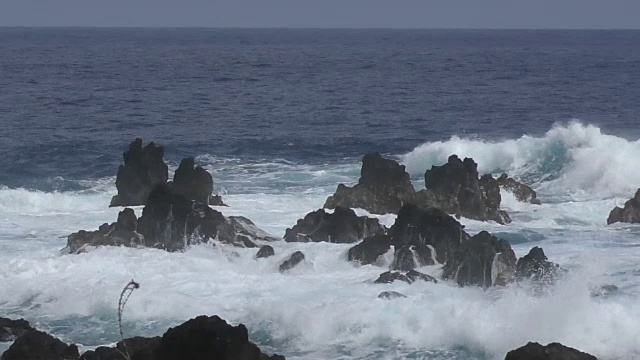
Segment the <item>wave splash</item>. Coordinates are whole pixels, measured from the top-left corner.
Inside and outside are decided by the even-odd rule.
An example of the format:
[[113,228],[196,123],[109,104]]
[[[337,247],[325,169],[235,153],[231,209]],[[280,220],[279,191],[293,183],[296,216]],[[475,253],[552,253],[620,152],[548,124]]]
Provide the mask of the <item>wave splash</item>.
[[461,157],[472,157],[478,163],[480,173],[498,173],[505,172],[529,182],[537,190],[548,195],[570,195],[573,199],[593,198],[606,199],[619,197],[626,198],[633,194],[640,184],[640,159],[637,155],[640,151],[640,140],[630,141],[620,137],[605,134],[596,126],[574,121],[568,124],[555,124],[542,138],[525,135],[520,138],[496,142],[452,136],[449,140],[422,144],[410,152],[401,156],[401,160],[413,176],[421,176],[427,168],[444,163],[450,154],[456,154]]

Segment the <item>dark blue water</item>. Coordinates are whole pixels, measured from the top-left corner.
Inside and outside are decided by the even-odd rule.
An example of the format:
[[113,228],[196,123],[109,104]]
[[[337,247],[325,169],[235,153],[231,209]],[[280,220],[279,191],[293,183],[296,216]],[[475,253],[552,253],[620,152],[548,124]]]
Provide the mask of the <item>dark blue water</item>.
[[358,157],[370,150],[399,155],[426,141],[443,140],[455,134],[486,139],[512,138],[527,134],[543,134],[554,123],[577,119],[600,126],[606,132],[635,138],[640,134],[637,125],[640,103],[640,31],[468,31],[140,29],[32,29],[0,28],[0,185],[65,190],[63,179],[88,179],[114,175],[125,147],[135,136],[165,144],[170,162],[188,155],[208,154],[245,161],[277,158],[299,163],[330,163]]

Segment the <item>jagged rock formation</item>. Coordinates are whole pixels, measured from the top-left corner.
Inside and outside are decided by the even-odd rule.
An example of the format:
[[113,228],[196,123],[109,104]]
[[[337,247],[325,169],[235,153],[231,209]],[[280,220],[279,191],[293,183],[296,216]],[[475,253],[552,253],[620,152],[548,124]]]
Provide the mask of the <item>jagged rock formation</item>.
[[516,277],[519,281],[528,279],[536,281],[536,282],[549,283],[556,279],[560,271],[559,265],[549,261],[548,260],[542,248],[536,246],[531,249],[529,253],[518,260],[516,266]]
[[29,322],[23,319],[14,320],[0,317],[0,342],[6,342],[15,341],[19,337],[23,335],[28,331],[35,330],[30,326]]
[[357,261],[362,265],[375,264],[378,258],[389,251],[391,247],[390,238],[386,235],[379,235],[366,238],[360,243],[349,249],[348,254],[348,261]]
[[67,246],[70,253],[80,253],[86,251],[89,247],[106,246],[116,246],[139,247],[146,246],[144,236],[136,231],[137,227],[137,219],[133,210],[129,208],[126,208],[118,214],[117,222],[110,224],[106,223],[100,226],[98,230],[94,231],[89,231],[81,230],[68,236]]
[[577,350],[558,343],[551,343],[545,346],[534,342],[529,342],[528,344],[515,350],[508,352],[504,360],[598,360],[595,356]]
[[616,207],[611,211],[607,220],[608,225],[618,222],[633,223],[640,223],[640,189],[638,189],[633,198],[632,198],[625,202],[624,208]]
[[68,345],[48,334],[44,332],[36,330],[31,330],[16,339],[10,348],[4,352],[0,358],[2,360],[77,360],[79,356],[77,345]]
[[359,241],[367,237],[372,236],[381,235],[385,233],[385,228],[381,225],[377,219],[365,217],[366,216],[358,217],[352,209],[337,206],[333,213],[328,213],[323,209],[312,212],[308,214],[302,219],[298,220],[296,225],[291,228],[286,230],[284,240],[288,242],[318,242],[351,243]]
[[210,173],[200,166],[195,166],[195,162],[193,157],[189,157],[182,160],[178,168],[175,172],[171,188],[173,193],[198,202],[211,205],[224,206],[220,196],[212,196],[214,188],[213,178]]
[[537,197],[537,193],[529,186],[509,177],[506,173],[503,173],[496,181],[501,188],[513,193],[518,201],[531,203],[532,204],[540,205],[541,201]]
[[302,252],[298,251],[294,253],[286,260],[280,265],[279,270],[281,273],[285,273],[289,271],[291,269],[295,267],[303,261],[305,260],[305,256]]
[[515,254],[507,241],[498,239],[485,231],[483,231],[467,240],[463,242],[452,258],[448,259],[443,269],[443,278],[455,280],[460,286],[467,286],[471,285],[486,288],[496,285],[505,285],[513,280],[515,274],[516,260]]

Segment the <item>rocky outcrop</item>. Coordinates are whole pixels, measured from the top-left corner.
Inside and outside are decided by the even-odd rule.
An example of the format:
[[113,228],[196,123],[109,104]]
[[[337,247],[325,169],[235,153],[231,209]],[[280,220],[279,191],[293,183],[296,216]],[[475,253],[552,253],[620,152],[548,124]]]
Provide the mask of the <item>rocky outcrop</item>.
[[539,247],[533,247],[528,254],[519,259],[518,260],[516,266],[516,279],[520,281],[529,279],[538,282],[549,283],[556,279],[560,271],[561,271],[559,265],[549,261],[544,253],[543,249]]
[[507,241],[499,239],[484,231],[463,242],[452,258],[447,261],[443,268],[443,278],[453,280],[461,286],[467,286],[471,285],[486,288],[496,285],[505,285],[513,280],[515,272],[516,262],[515,254]]
[[598,360],[595,356],[577,350],[558,343],[552,343],[545,346],[534,342],[529,342],[528,344],[515,350],[508,352],[504,360]]
[[393,271],[388,271],[380,275],[374,282],[379,284],[382,283],[391,283],[395,281],[401,281],[405,282],[409,284],[413,283],[419,280],[429,282],[437,283],[436,279],[430,275],[424,274],[414,270],[411,270],[405,273]]
[[68,345],[53,337],[43,332],[32,330],[17,339],[14,343],[2,356],[1,360],[125,360],[124,353],[132,360],[173,360],[196,359],[245,360],[285,360],[284,356],[276,355],[269,356],[261,352],[257,346],[249,341],[247,328],[242,324],[233,326],[217,316],[199,316],[165,332],[163,336],[151,338],[137,337],[118,342],[115,348],[101,347],[85,353],[80,357],[76,345]]
[[400,298],[406,298],[408,297],[398,292],[392,291],[383,291],[385,292],[381,292],[378,296],[378,298],[388,300]]
[[362,160],[361,175],[357,185],[350,187],[340,184],[334,195],[330,196],[325,203],[324,208],[335,208],[339,206],[349,208],[362,208],[375,214],[397,213],[404,203],[411,202],[414,197],[415,191],[411,183],[409,174],[405,171],[405,167],[392,160],[383,158],[379,153],[371,153],[364,156]]
[[[511,220],[505,211],[499,210],[501,199],[498,186],[494,179],[489,176],[480,181],[478,176],[477,165],[471,158],[460,159],[455,155],[451,155],[448,159],[447,163],[441,166],[434,166],[425,172],[425,185],[427,193],[433,193],[432,198],[426,197],[431,205],[446,212],[469,218],[483,221],[492,220],[502,224],[508,224]],[[434,198],[439,199],[434,203]]]
[[390,238],[386,235],[375,235],[377,236],[368,237],[358,244],[348,250],[348,260],[358,262],[362,265],[367,265],[376,263],[379,257],[383,255],[389,251],[391,247]]
[[523,202],[539,205],[542,203],[537,197],[537,193],[529,186],[509,177],[505,172],[497,179],[497,182],[500,187],[501,188],[514,194],[514,195],[518,201]]
[[136,231],[137,227],[137,219],[133,210],[127,207],[119,213],[117,222],[110,224],[102,224],[97,231],[87,231],[81,230],[68,236],[67,247],[70,253],[79,253],[84,252],[91,247],[104,246],[118,246],[137,247],[146,246],[144,236]]
[[195,166],[195,162],[193,157],[189,157],[182,160],[178,168],[175,172],[171,188],[173,193],[198,202],[211,205],[224,206],[220,196],[213,196],[214,184],[213,179],[210,173],[200,166]]
[[624,208],[616,207],[611,211],[607,220],[608,225],[618,222],[633,223],[640,223],[640,189],[638,189],[633,198],[632,198],[625,202]]
[[181,250],[190,245],[213,240],[241,247],[257,247],[253,241],[257,240],[270,241],[277,240],[255,226],[250,220],[243,217],[225,217],[219,212],[202,203],[196,202],[175,194],[170,190],[168,185],[158,185],[149,195],[141,217],[137,220],[133,209],[126,209],[120,212],[117,223],[103,225],[96,231],[82,231],[72,234],[68,237],[68,248],[71,253],[77,253],[84,250],[89,246],[99,246],[104,245],[137,247],[142,246],[158,248],[173,251]]
[[428,245],[411,245],[405,246],[396,249],[394,255],[394,259],[391,265],[391,270],[408,271],[420,266],[431,265],[435,265],[435,255],[432,247]]
[[123,156],[124,164],[120,166],[117,174],[116,186],[119,193],[112,198],[110,206],[129,206],[144,205],[150,192],[159,184],[165,184],[168,179],[168,168],[163,159],[165,149],[161,146],[157,146],[152,142],[142,148],[142,139],[136,138],[130,145],[128,150],[124,152]]
[[413,205],[405,205],[400,210],[393,226],[389,229],[388,233],[396,250],[406,247],[413,246],[419,249],[423,249],[427,246],[431,250],[427,255],[426,251],[418,253],[425,255],[418,259],[421,265],[427,265],[433,262],[433,259],[442,264],[446,262],[469,236],[463,229],[465,228],[452,217],[440,210],[435,208],[423,208]]
[[280,265],[279,270],[281,273],[285,273],[295,267],[303,261],[305,260],[305,257],[303,253],[299,251],[297,251],[294,253],[286,260]]
[[79,353],[76,345],[68,345],[48,334],[37,330],[31,330],[16,339],[10,348],[3,353],[0,359],[5,360],[75,360],[79,359]]
[[258,251],[256,255],[256,258],[267,258],[276,254],[273,247],[269,245],[263,245]]
[[286,230],[284,240],[288,242],[321,242],[344,243],[351,243],[359,241],[367,237],[384,234],[385,230],[377,219],[365,217],[366,216],[358,217],[352,209],[337,206],[333,213],[329,213],[322,209],[309,213],[302,219],[298,220],[297,224],[290,229]]
[[14,320],[0,317],[0,342],[6,342],[15,341],[19,337],[23,335],[29,331],[34,330],[30,325],[29,322],[23,319]]

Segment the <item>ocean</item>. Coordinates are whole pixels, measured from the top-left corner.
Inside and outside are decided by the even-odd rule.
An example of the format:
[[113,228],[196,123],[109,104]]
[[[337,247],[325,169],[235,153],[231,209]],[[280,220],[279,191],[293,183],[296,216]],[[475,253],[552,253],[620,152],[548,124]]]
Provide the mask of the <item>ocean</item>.
[[[291,359],[503,359],[506,352],[531,342],[559,342],[608,360],[640,358],[640,225],[605,223],[610,210],[631,197],[640,186],[640,31],[353,30],[0,28],[0,316],[28,319],[35,326],[85,350],[119,341],[116,309],[121,288],[133,278],[142,285],[129,299],[124,315],[125,335],[156,336],[196,315],[217,315],[231,322],[247,324],[251,339],[267,353],[277,352]],[[406,165],[417,190],[424,187],[424,170],[444,163],[450,154],[475,158],[481,173],[507,173],[534,187],[543,205],[518,203],[512,194],[504,193],[502,205],[514,221],[507,225],[460,219],[470,234],[486,230],[510,242],[519,258],[535,246],[542,246],[550,260],[569,270],[568,275],[543,293],[518,285],[485,290],[446,282],[379,285],[371,283],[385,268],[353,265],[345,259],[349,244],[275,242],[276,256],[256,262],[255,250],[202,244],[176,254],[153,249],[101,248],[79,255],[61,255],[68,234],[115,221],[119,208],[108,208],[122,154],[136,136],[163,145],[169,169],[175,169],[183,157],[191,156],[214,175],[215,187],[229,206],[220,210],[226,215],[244,215],[278,238],[308,212],[321,208],[340,182],[351,186],[358,181],[361,156],[375,150]],[[277,266],[296,249],[306,253],[306,263],[283,276]],[[592,296],[593,289],[608,283],[620,287],[616,296]],[[408,297],[389,301],[376,299],[381,291],[397,290]],[[386,226],[393,224],[395,215],[377,215]],[[420,270],[437,276],[441,267],[431,265]]]

